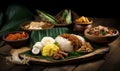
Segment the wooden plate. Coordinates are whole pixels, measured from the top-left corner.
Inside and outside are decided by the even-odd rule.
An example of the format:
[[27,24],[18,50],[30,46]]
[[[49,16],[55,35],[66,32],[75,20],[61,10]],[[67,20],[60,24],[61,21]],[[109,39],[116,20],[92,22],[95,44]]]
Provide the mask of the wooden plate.
[[102,47],[100,48],[99,48],[94,51],[90,53],[85,54],[77,56],[76,58],[76,56],[71,58],[60,60],[50,60],[42,57],[38,57],[31,55],[31,50],[26,49],[28,50],[26,52],[25,49],[23,53],[20,49],[21,53],[19,53],[20,55],[20,57],[30,59],[30,63],[35,64],[48,65],[62,65],[71,64],[75,64],[84,62],[97,59],[103,57],[108,51],[109,53],[109,47]]

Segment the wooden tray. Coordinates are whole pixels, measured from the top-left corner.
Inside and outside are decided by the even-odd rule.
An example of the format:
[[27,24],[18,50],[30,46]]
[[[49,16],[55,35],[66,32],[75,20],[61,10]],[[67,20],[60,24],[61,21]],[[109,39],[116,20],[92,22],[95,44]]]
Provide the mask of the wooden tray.
[[[31,51],[27,49],[26,48],[22,50],[24,51],[22,53],[22,51],[21,49],[19,55],[20,53],[20,57],[30,59],[30,63],[35,64],[48,65],[60,65],[73,64],[81,63],[92,60],[98,59],[102,57],[108,52],[109,52],[109,47],[102,47],[100,48],[99,48],[94,51],[90,53],[89,53],[79,56],[67,59],[61,60],[56,61],[58,60],[54,61],[52,61],[48,59],[41,58],[37,58],[33,56],[31,58],[31,55],[29,54]],[[16,51],[19,52],[19,50]],[[25,49],[27,50],[26,52]],[[26,53],[27,52],[29,53]]]
[[[109,50],[109,49],[108,45],[104,45],[96,44],[92,42],[89,42],[92,46],[94,49],[94,51],[90,53],[86,53],[82,52],[76,55],[75,51],[74,53],[73,51],[71,56],[71,53],[70,56],[66,57],[65,58],[60,60],[56,60],[51,57],[47,57],[40,55],[42,54],[34,55],[31,51],[31,49],[34,43],[41,40],[46,34],[47,35],[47,36],[51,36],[55,38],[56,36],[66,32],[70,30],[66,28],[61,28],[57,29],[59,28],[55,28],[53,29],[47,30],[47,31],[46,33],[45,32],[46,30],[45,31],[44,30],[45,35],[44,35],[43,35],[41,31],[35,31],[30,35],[32,35],[31,40],[31,41],[30,45],[29,50],[24,49],[22,50],[19,49],[15,52],[19,52],[20,57],[28,59],[30,59],[30,63],[38,64],[47,65],[61,65],[78,63],[87,61],[97,59],[104,56]],[[50,33],[47,32],[55,32],[56,33],[51,33],[55,35],[48,34]],[[85,38],[86,41],[88,41],[85,37],[84,35],[83,38]],[[61,33],[58,33],[59,30]],[[63,31],[60,31],[61,30]],[[42,36],[39,36],[40,35]],[[38,39],[35,39],[36,38]]]

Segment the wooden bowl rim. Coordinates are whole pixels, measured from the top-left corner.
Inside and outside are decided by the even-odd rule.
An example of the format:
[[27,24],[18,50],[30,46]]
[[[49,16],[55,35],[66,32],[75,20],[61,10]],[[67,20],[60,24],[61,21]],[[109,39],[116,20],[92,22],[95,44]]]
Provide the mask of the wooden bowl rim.
[[[47,28],[41,29],[29,29],[25,28],[25,24],[26,25],[30,24],[30,22],[37,22],[44,21],[42,22],[47,22],[49,21],[38,20],[31,20],[33,21],[28,21],[23,23],[20,25],[21,29],[29,31],[40,30],[44,30],[52,28],[56,25],[52,24],[51,25],[51,26]],[[50,23],[51,22],[49,22],[49,23]]]
[[88,32],[90,28],[88,29],[86,29],[84,33],[86,37],[87,36],[100,38],[104,37],[103,38],[107,37],[111,37],[119,35],[119,31],[117,29],[113,28],[110,29],[114,29],[116,32],[114,35],[110,36],[96,36],[88,34]]
[[[23,31],[12,31],[14,32],[5,33],[7,34],[3,35],[3,37],[2,37],[4,41],[9,42],[15,42],[24,41],[28,39],[29,38],[29,34],[27,32]],[[28,37],[18,40],[6,40],[6,36],[9,34],[18,33],[16,32],[20,33],[25,32],[27,36]]]

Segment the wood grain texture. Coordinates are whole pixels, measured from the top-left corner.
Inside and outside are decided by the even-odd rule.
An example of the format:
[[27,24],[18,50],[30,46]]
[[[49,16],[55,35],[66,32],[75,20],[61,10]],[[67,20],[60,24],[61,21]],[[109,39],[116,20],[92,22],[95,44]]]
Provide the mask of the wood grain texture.
[[74,71],[97,71],[101,65],[106,61],[102,60],[97,60],[99,61],[95,61],[82,64],[77,66]]
[[[59,62],[54,62],[44,59],[42,59],[38,58],[40,59],[32,57],[31,57],[24,54],[20,54],[21,57],[23,58],[30,59],[30,60],[33,64],[36,63],[34,64],[48,65],[65,65],[72,64],[81,63],[82,62],[91,60],[99,58],[103,56],[108,52],[109,52],[109,47],[103,47],[101,48],[100,48],[96,50],[95,51],[81,56],[69,59],[63,60]],[[12,53],[23,52],[21,51],[23,50],[19,49],[15,51]],[[23,48],[24,50],[25,52],[25,48]],[[28,50],[28,49],[27,48],[27,50]]]
[[64,65],[66,66],[62,65],[64,66],[50,66],[46,67],[43,71],[73,71],[75,67],[75,65]]

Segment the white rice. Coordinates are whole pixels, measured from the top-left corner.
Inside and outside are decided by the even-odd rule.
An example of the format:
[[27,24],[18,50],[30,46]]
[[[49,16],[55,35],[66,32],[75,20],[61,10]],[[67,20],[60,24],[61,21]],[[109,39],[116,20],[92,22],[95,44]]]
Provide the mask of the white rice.
[[61,50],[68,52],[72,52],[73,50],[73,46],[72,46],[70,41],[69,40],[64,38],[60,36],[57,36],[55,39],[56,42],[58,42],[58,45]]

